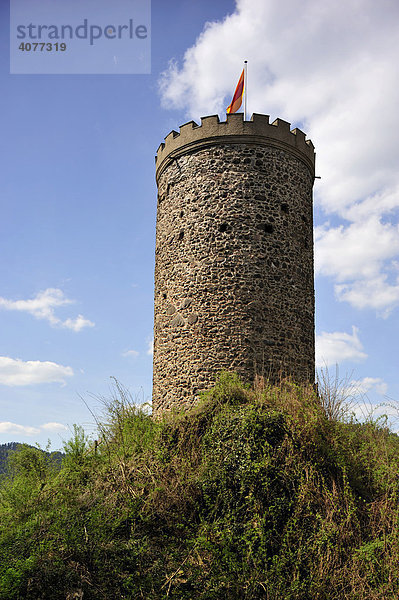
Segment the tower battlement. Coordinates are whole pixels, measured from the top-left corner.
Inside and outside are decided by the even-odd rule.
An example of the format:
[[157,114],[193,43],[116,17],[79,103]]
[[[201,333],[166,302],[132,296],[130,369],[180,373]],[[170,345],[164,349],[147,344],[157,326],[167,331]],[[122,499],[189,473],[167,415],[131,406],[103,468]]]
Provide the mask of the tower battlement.
[[288,149],[307,165],[314,174],[315,155],[313,143],[307,139],[305,133],[297,128],[291,130],[291,124],[281,119],[277,119],[270,123],[268,115],[254,113],[249,121],[244,121],[243,113],[227,114],[227,121],[220,121],[218,115],[202,117],[200,126],[192,120],[180,126],[179,132],[172,130],[158,148],[156,156],[156,176],[157,180],[164,169],[174,160],[184,154],[219,143],[224,144],[244,143],[258,145],[265,145],[283,149]]

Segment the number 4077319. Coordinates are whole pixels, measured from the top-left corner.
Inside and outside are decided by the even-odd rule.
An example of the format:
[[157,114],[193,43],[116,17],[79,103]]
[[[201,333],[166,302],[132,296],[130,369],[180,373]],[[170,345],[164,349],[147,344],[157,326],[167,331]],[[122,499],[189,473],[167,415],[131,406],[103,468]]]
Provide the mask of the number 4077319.
[[67,47],[65,43],[50,43],[42,42],[38,43],[22,42],[19,46],[19,50],[24,51],[49,51],[47,52],[54,51],[65,51]]

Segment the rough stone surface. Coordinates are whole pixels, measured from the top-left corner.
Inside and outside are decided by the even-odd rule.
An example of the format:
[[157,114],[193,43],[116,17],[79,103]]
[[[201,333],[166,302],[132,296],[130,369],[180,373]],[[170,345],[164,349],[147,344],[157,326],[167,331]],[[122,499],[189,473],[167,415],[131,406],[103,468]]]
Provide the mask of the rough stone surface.
[[[215,136],[206,144],[196,143],[179,148],[174,141],[178,156],[157,161],[158,195],[155,282],[153,409],[155,414],[176,407],[190,406],[198,400],[200,391],[210,388],[220,370],[236,371],[249,383],[258,374],[275,381],[287,375],[299,382],[314,382],[314,304],[312,194],[314,173],[308,151],[304,157],[288,144],[275,143],[266,136],[245,136],[245,130],[241,136]],[[203,141],[195,130],[196,140]]]

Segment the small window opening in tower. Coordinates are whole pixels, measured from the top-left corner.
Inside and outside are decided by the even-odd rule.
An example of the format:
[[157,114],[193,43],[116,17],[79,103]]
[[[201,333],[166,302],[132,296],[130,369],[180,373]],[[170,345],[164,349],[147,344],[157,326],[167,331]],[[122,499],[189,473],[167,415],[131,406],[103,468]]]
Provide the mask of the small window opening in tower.
[[182,231],[184,230],[180,231],[178,238],[180,240],[182,240],[184,236],[184,231]]
[[265,223],[267,224],[264,224],[264,231],[267,233],[273,233],[274,229],[273,225],[269,223]]
[[223,223],[219,225],[219,232],[221,232],[222,233],[227,231],[228,229],[228,225],[227,223]]
[[281,210],[286,213],[290,212],[289,211],[289,207],[287,203],[282,203],[281,206]]

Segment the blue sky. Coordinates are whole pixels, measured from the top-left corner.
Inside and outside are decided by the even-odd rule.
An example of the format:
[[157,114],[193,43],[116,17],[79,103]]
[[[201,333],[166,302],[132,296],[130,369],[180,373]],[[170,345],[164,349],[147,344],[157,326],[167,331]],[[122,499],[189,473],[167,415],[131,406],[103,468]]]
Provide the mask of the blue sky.
[[399,290],[399,234],[398,118],[399,85],[396,61],[399,34],[397,2],[347,1],[345,22],[336,2],[257,0],[223,1],[153,0],[151,15],[152,66],[150,75],[9,75],[9,5],[0,1],[0,116],[1,122],[0,219],[0,442],[19,441],[45,444],[48,437],[57,449],[72,423],[84,424],[89,431],[93,420],[81,397],[94,408],[98,396],[108,396],[113,375],[140,401],[150,400],[152,371],[153,281],[156,197],[154,153],[165,135],[186,121],[219,112],[221,118],[233,92],[245,57],[249,62],[249,111],[280,117],[303,129],[316,145],[318,176],[315,186],[316,296],[319,365],[339,363],[340,375],[353,382],[353,389],[376,405],[389,399],[399,400],[397,347]]

